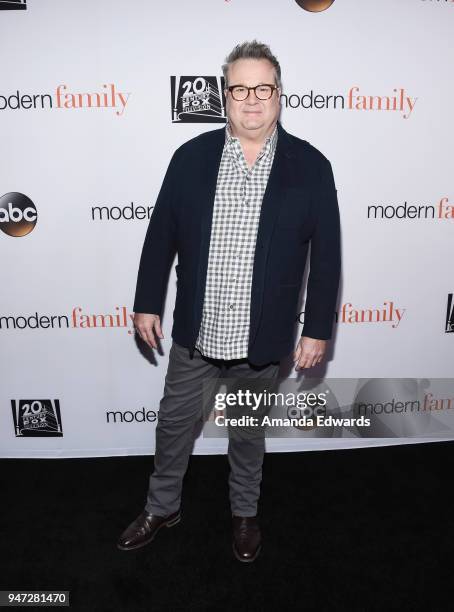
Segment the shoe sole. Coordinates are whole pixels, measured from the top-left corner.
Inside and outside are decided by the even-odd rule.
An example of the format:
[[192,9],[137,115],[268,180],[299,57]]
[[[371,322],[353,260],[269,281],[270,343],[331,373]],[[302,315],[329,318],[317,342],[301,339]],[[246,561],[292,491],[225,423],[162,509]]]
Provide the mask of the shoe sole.
[[119,550],[126,551],[138,549],[143,547],[152,542],[152,541],[160,529],[165,526],[169,528],[177,524],[181,521],[181,514],[168,522],[164,522],[156,529],[151,537],[145,541],[141,542],[140,544],[136,544],[132,546],[128,546],[126,547],[121,545],[117,543],[117,547]]
[[232,547],[235,557],[241,562],[246,562],[246,563],[255,561],[259,554],[262,548],[262,545],[260,544],[256,552],[253,557],[247,558],[243,558],[239,555],[237,551],[234,543],[232,543]]

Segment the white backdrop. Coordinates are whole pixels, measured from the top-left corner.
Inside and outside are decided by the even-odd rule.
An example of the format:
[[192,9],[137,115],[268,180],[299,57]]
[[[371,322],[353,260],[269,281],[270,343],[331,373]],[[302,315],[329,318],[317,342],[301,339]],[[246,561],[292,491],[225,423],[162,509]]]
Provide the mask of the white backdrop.
[[[337,185],[342,227],[342,275],[334,333],[325,367],[317,373],[328,378],[452,378],[454,330],[447,314],[454,283],[449,265],[453,257],[452,127],[454,2],[411,0],[336,0],[328,9],[318,13],[306,11],[293,0],[200,0],[196,3],[105,0],[28,0],[25,10],[0,11],[1,78],[0,83],[0,209],[2,280],[0,315],[1,384],[0,389],[0,441],[2,457],[94,456],[153,453],[154,422],[133,414],[158,411],[168,359],[176,276],[171,274],[163,323],[163,353],[151,364],[135,341],[130,320],[139,260],[148,218],[115,218],[125,206],[153,207],[169,158],[177,146],[201,132],[222,126],[207,119],[172,122],[171,76],[221,76],[221,63],[236,43],[255,38],[268,44],[281,63],[284,92],[281,120],[286,130],[312,143],[331,160]],[[268,451],[405,443],[410,439],[304,438],[266,440]],[[8,202],[23,202],[27,196],[36,208],[37,222],[26,235],[16,236]],[[194,453],[226,452],[226,439],[197,439]],[[404,206],[435,207],[435,218],[427,218],[432,209],[419,208],[419,217],[395,218]],[[107,93],[100,106],[88,106],[88,95]],[[370,206],[382,206],[386,218],[374,217]],[[298,374],[284,364],[283,375],[292,377]],[[376,316],[375,310],[391,312],[394,317]],[[307,109],[310,94],[320,97]],[[101,217],[94,207],[106,206]],[[108,411],[118,411],[115,423]]]

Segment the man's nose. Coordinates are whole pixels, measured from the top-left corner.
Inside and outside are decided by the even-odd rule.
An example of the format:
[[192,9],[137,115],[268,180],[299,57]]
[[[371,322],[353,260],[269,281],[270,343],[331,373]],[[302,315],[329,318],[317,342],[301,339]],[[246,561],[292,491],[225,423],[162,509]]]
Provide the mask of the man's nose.
[[254,104],[258,102],[259,100],[259,98],[257,98],[255,90],[250,89],[252,90],[249,91],[249,95],[246,101],[249,104]]

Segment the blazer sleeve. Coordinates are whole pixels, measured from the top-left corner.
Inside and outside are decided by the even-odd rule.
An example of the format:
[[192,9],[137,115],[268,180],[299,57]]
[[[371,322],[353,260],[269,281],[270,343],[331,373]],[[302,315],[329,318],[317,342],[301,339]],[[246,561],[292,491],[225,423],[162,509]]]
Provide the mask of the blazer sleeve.
[[162,316],[163,305],[170,267],[176,252],[176,222],[175,209],[176,187],[178,180],[180,149],[177,149],[171,158],[149,222],[143,246],[138,270],[135,297],[133,309],[135,313],[150,313]]
[[303,330],[301,335],[317,339],[331,339],[332,329],[340,277],[341,262],[340,247],[340,220],[337,194],[331,164],[328,160],[324,158],[320,193],[318,197],[318,216],[314,232],[311,238],[310,267],[307,288]]

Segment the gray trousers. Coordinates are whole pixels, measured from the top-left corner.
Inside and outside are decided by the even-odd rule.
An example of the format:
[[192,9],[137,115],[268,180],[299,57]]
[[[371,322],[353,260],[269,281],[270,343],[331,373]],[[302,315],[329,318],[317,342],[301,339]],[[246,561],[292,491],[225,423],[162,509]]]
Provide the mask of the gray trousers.
[[[247,379],[257,386],[263,378],[278,380],[280,361],[259,366],[251,364],[247,359],[221,360],[205,357],[196,349],[191,360],[188,349],[172,341],[163,395],[160,404],[156,429],[156,445],[154,461],[154,470],[149,479],[149,486],[145,508],[149,512],[163,517],[180,509],[183,478],[186,472],[197,430],[207,417],[206,406],[203,381],[230,379]],[[230,469],[228,485],[231,513],[240,516],[256,516],[262,476],[262,467],[265,448],[265,437],[263,431],[256,431],[251,434],[251,428],[229,428],[228,458]],[[228,392],[235,390],[229,385]]]

